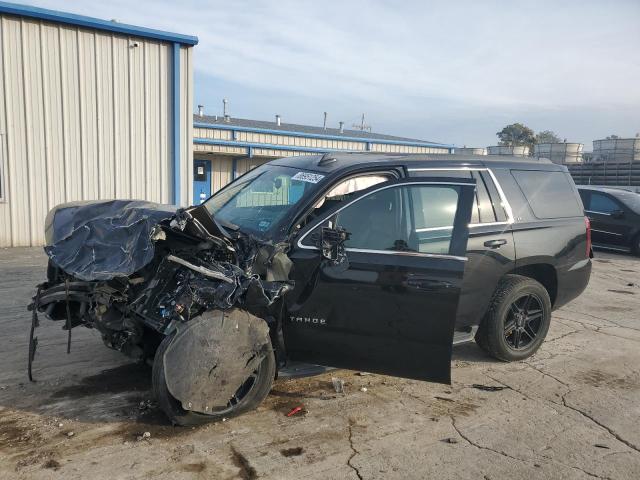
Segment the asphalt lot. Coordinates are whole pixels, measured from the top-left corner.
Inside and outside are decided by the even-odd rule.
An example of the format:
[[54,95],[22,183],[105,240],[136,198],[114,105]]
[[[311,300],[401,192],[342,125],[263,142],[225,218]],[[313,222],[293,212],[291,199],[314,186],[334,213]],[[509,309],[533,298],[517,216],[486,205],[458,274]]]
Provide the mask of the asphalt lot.
[[[597,251],[590,287],[578,300],[554,313],[550,334],[539,352],[526,362],[507,364],[488,359],[474,343],[455,348],[452,386],[445,386],[342,370],[312,378],[277,381],[268,399],[259,409],[241,417],[195,429],[171,427],[152,402],[149,368],[129,363],[125,357],[104,347],[95,331],[74,328],[71,355],[66,355],[66,334],[59,325],[42,318],[34,373],[37,383],[28,382],[26,374],[27,340],[30,315],[25,309],[35,285],[44,277],[45,257],[40,249],[0,249],[0,478],[120,479],[155,478],[328,479],[421,478],[454,479],[552,478],[575,479],[587,478],[640,479],[640,258]],[[346,381],[345,394],[336,394],[331,383],[332,375]],[[504,387],[496,392],[477,389],[473,384]],[[302,403],[306,410],[289,418],[286,413]]]

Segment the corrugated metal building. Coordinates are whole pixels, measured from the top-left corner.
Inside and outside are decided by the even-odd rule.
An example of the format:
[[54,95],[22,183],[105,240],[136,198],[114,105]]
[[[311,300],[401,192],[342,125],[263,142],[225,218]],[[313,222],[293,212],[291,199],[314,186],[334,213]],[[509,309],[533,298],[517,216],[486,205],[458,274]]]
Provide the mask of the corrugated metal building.
[[284,123],[278,118],[273,122],[242,119],[223,115],[219,117],[196,114],[194,118],[194,203],[198,203],[243,173],[274,158],[332,151],[364,151],[398,153],[451,153],[453,149],[452,145],[379,134],[358,130],[346,130],[342,128],[330,128]]
[[49,209],[60,203],[78,200],[132,198],[168,203],[190,204],[192,199],[193,136],[192,115],[193,93],[193,71],[192,48],[198,38],[38,8],[0,2],[0,242],[0,246],[25,246],[42,244],[44,219]]

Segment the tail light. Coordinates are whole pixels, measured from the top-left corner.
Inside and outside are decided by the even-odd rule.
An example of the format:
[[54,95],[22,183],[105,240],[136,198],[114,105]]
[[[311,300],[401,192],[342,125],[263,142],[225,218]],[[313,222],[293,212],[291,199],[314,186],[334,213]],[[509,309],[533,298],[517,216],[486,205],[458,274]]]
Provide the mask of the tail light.
[[589,218],[585,216],[586,236],[586,254],[589,259],[591,256],[592,248],[591,227],[591,223]]

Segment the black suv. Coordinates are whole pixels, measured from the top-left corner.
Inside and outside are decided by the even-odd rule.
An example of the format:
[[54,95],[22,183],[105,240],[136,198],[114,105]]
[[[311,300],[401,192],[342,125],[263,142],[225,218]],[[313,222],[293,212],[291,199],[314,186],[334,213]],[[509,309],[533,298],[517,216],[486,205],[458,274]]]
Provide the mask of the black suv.
[[198,206],[177,210],[145,202],[119,201],[61,205],[48,214],[47,225],[48,278],[34,297],[30,367],[36,344],[33,334],[39,310],[70,329],[77,325],[99,329],[106,345],[139,359],[153,360],[153,386],[160,405],[174,423],[192,424],[240,413],[256,406],[267,395],[275,375],[293,361],[449,383],[452,343],[473,339],[492,356],[505,361],[524,359],[536,352],[548,331],[552,310],[577,297],[588,284],[591,268],[590,234],[580,197],[565,167],[517,158],[444,155],[335,154],[278,159],[248,172]]
[[591,222],[594,246],[604,248],[634,253],[640,256],[640,194],[615,188],[584,186],[579,186],[578,189],[584,205],[585,211]]

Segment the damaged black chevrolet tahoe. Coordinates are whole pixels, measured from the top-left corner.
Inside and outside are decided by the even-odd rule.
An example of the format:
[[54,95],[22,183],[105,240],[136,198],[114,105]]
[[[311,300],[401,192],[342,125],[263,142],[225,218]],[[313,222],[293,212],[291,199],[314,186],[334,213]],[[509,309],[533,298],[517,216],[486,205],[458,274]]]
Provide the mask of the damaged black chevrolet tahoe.
[[275,160],[246,173],[200,205],[183,209],[136,201],[105,201],[61,205],[50,212],[46,224],[46,252],[50,259],[46,282],[40,285],[34,298],[29,359],[29,376],[37,342],[34,334],[39,312],[62,323],[71,338],[71,329],[80,325],[100,331],[105,344],[134,358],[153,362],[153,388],[160,406],[174,423],[188,425],[235,415],[257,406],[267,395],[277,372],[292,362],[356,369],[448,384],[453,344],[473,339],[490,355],[505,362],[527,358],[537,350],[548,332],[552,311],[578,296],[587,286],[591,268],[590,232],[577,191],[565,167],[522,159],[448,155],[324,154]]

